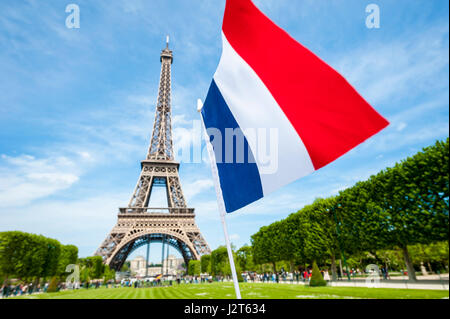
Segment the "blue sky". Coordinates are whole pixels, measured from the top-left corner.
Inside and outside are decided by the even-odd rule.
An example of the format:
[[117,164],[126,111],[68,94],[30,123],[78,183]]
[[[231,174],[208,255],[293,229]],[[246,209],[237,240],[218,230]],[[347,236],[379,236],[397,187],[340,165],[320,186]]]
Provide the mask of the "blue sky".
[[[79,247],[81,257],[93,254],[117,220],[117,209],[127,205],[139,174],[140,162],[146,155],[153,122],[160,70],[159,55],[168,33],[174,50],[173,89],[174,142],[179,148],[192,142],[184,129],[192,129],[192,121],[197,120],[196,99],[205,97],[221,53],[221,26],[225,0],[195,0],[33,1],[0,1],[0,230],[19,230],[42,234]],[[255,0],[256,4],[274,21],[345,76],[354,87],[391,123],[390,127],[330,165],[229,216],[229,230],[233,243],[238,247],[250,242],[250,236],[262,226],[281,219],[317,198],[330,196],[345,188],[449,135],[449,19],[448,1],[360,0]],[[212,249],[224,243],[210,171],[208,163],[182,163],[180,176],[188,204],[196,209],[197,223]],[[381,29],[367,29],[365,7],[371,3],[379,5],[381,12]],[[71,3],[80,5],[81,29],[67,29],[65,7]]]

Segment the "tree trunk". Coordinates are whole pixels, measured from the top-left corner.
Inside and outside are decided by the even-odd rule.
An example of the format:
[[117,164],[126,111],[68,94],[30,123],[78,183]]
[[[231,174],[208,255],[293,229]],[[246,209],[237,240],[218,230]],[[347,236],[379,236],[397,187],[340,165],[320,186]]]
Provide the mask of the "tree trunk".
[[335,255],[334,252],[331,256],[331,264],[332,278],[332,282],[337,281],[337,268]]
[[409,281],[413,282],[417,281],[417,280],[414,268],[409,254],[407,246],[406,245],[402,247],[401,248],[404,256],[404,260],[407,268],[408,276]]
[[276,269],[276,262],[271,263],[273,264],[273,272],[276,273],[277,272]]
[[340,270],[340,274],[341,276],[339,277],[343,278],[344,276],[343,268],[342,264],[342,260],[340,258],[339,262]]

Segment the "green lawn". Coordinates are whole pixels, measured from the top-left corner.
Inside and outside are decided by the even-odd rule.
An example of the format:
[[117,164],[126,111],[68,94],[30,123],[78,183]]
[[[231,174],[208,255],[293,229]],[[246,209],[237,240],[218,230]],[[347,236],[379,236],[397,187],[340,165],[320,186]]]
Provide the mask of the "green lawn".
[[[268,284],[263,284],[241,283],[242,298],[247,299],[356,299],[366,298],[375,299],[440,299],[449,297],[449,291],[433,290],[395,289],[377,288],[330,287],[320,287],[314,288],[300,285]],[[94,288],[43,294],[29,295],[18,297],[16,298],[37,299],[152,299],[234,299],[235,295],[232,283],[213,283],[211,284],[198,284],[151,288],[104,288],[94,289]]]

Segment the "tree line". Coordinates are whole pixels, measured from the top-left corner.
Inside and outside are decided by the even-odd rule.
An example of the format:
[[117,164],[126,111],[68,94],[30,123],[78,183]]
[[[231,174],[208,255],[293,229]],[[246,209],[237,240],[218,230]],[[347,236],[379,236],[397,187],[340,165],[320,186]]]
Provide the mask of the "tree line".
[[0,232],[0,273],[5,279],[14,278],[30,282],[33,280],[46,279],[56,276],[64,278],[67,265],[76,263],[78,256],[78,247],[71,245],[62,245],[59,241],[39,235],[32,234],[16,231],[10,231],[8,232]]
[[428,245],[449,240],[449,138],[427,148],[413,156],[372,176],[366,181],[360,182],[352,187],[342,191],[336,196],[324,199],[319,199],[283,220],[264,227],[251,237],[253,258],[256,264],[272,264],[275,272],[277,262],[286,261],[291,265],[311,264],[314,260],[323,265],[330,263],[334,280],[337,273],[336,259],[352,257],[365,252],[372,252],[375,256],[377,251],[397,248],[401,250],[410,280],[416,280],[415,271],[409,249],[410,245]]
[[[107,281],[115,278],[115,272],[106,265],[104,265],[102,257],[98,256],[82,258],[78,258],[78,248],[73,245],[63,245],[57,240],[38,235],[17,231],[11,231],[7,232],[0,232],[0,277],[6,282],[12,278],[27,282],[38,282],[42,279],[45,282],[52,278],[52,282],[55,284],[66,279],[72,272],[76,272],[79,276],[78,280],[82,282],[88,282],[94,279],[102,279]],[[78,270],[72,269],[66,273],[67,266],[72,264],[78,266]]]

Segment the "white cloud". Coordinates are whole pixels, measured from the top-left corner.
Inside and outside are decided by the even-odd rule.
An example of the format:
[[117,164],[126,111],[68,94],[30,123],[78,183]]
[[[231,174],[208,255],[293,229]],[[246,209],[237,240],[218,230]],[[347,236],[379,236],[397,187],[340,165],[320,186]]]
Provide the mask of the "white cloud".
[[400,122],[397,126],[396,128],[398,132],[399,130],[400,132],[404,130],[407,126],[408,125],[404,122]]
[[1,224],[0,225],[0,231],[7,230],[18,230],[27,232],[44,234],[49,237],[56,238],[64,244],[74,244],[80,248],[80,256],[85,256],[92,255],[110,231],[117,221],[118,207],[124,206],[129,195],[124,193],[105,193],[99,196],[73,200],[66,200],[62,199],[54,200],[45,200],[22,207],[12,207],[7,210],[0,211]]
[[183,183],[184,191],[184,193],[188,201],[192,200],[194,197],[204,192],[213,188],[214,184],[212,180],[210,179],[201,179],[203,180],[198,180],[191,183]]
[[445,89],[449,82],[435,81],[436,77],[445,70],[449,63],[448,52],[448,25],[436,27],[408,38],[386,43],[370,43],[351,52],[347,52],[333,63],[340,72],[374,105],[388,101],[395,101],[416,96],[422,93],[426,93],[433,89]]
[[25,155],[14,157],[3,155],[1,157],[3,164],[0,168],[0,207],[22,206],[28,204],[34,200],[48,196],[69,188],[79,180],[80,172],[79,168],[74,161],[64,156],[44,158],[37,159],[33,156]]
[[229,237],[231,241],[238,241],[240,239],[240,235],[235,233],[236,234],[231,234]]

